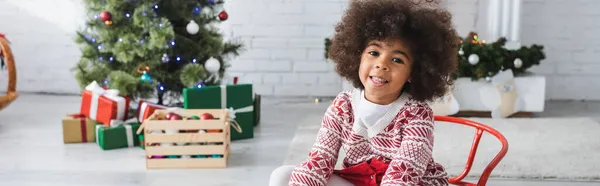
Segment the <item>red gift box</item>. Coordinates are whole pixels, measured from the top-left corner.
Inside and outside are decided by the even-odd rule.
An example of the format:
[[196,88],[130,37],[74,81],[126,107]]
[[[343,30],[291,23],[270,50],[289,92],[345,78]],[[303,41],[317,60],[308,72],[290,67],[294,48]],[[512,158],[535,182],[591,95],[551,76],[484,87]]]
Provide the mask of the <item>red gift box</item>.
[[166,109],[169,107],[161,105],[148,102],[144,101],[139,101],[137,112],[138,120],[141,124],[146,119],[152,114],[153,114],[155,110],[159,110]]
[[99,86],[96,81],[94,81],[86,87],[82,95],[81,111],[80,113],[92,119],[105,125],[111,126],[116,125],[122,122],[127,119],[128,112],[130,99],[127,97],[119,96],[119,91],[114,89],[105,89]]

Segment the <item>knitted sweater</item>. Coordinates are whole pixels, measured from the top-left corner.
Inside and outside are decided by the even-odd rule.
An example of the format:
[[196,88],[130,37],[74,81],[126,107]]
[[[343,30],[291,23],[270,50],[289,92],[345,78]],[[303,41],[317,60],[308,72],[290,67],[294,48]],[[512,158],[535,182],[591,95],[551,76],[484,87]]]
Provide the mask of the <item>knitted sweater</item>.
[[448,178],[444,167],[434,161],[432,157],[433,139],[433,113],[427,103],[415,101],[406,93],[402,94],[380,120],[368,129],[360,124],[360,119],[356,119],[353,110],[357,109],[352,105],[358,105],[360,90],[349,90],[339,94],[327,110],[323,118],[315,143],[311,149],[308,159],[296,166],[290,177],[289,186],[307,185],[312,186],[325,186],[333,171],[338,158],[338,153],[341,147],[345,150],[346,156],[343,160],[343,169],[374,158],[383,158],[390,163],[381,183],[382,186],[393,185],[424,185],[429,186],[448,185]]

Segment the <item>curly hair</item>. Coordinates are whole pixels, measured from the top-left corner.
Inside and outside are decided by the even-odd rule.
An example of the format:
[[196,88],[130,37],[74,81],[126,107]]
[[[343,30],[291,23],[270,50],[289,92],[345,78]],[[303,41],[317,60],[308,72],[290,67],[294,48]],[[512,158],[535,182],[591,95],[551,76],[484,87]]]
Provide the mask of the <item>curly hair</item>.
[[437,9],[409,0],[351,0],[350,5],[335,28],[335,33],[331,41],[328,56],[336,64],[335,68],[338,74],[352,83],[355,88],[364,89],[358,74],[362,53],[369,41],[378,40],[384,40],[388,38],[400,38],[410,46],[413,58],[412,63],[411,82],[406,83],[402,89],[412,95],[413,99],[420,101],[429,101],[444,95],[453,83],[452,73],[456,70],[458,63],[458,56],[459,37],[452,24],[451,15],[448,11]]

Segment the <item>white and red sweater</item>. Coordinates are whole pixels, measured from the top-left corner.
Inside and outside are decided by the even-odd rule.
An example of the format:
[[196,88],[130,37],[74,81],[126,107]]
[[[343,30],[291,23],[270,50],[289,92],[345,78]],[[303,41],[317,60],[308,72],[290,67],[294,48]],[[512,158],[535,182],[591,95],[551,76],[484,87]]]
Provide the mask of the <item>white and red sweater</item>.
[[349,167],[374,158],[383,158],[390,161],[381,183],[382,186],[393,185],[420,185],[429,186],[448,185],[448,178],[444,167],[434,161],[432,157],[433,139],[433,113],[427,103],[416,101],[410,98],[410,94],[404,93],[393,103],[391,107],[378,122],[368,129],[363,126],[352,111],[357,110],[355,106],[360,98],[360,90],[351,90],[340,93],[329,107],[323,118],[321,127],[318,133],[317,139],[310,152],[308,159],[297,165],[291,175],[289,186],[325,186],[333,171],[338,158],[338,153],[341,147],[345,150],[346,156],[343,160],[343,168]]

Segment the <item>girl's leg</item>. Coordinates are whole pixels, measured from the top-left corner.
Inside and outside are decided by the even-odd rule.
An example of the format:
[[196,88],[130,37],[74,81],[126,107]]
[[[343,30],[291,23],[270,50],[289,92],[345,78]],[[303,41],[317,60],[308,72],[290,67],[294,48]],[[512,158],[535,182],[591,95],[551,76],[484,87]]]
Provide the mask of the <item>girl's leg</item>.
[[272,173],[270,177],[269,184],[269,186],[288,186],[290,176],[293,171],[295,167],[296,166],[290,165],[285,165],[275,169]]
[[[269,186],[288,186],[289,182],[289,178],[295,167],[296,166],[290,165],[286,165],[279,167],[273,171],[270,177],[269,184]],[[353,186],[353,184],[340,177],[335,174],[332,174],[332,175],[328,181],[326,186]]]

